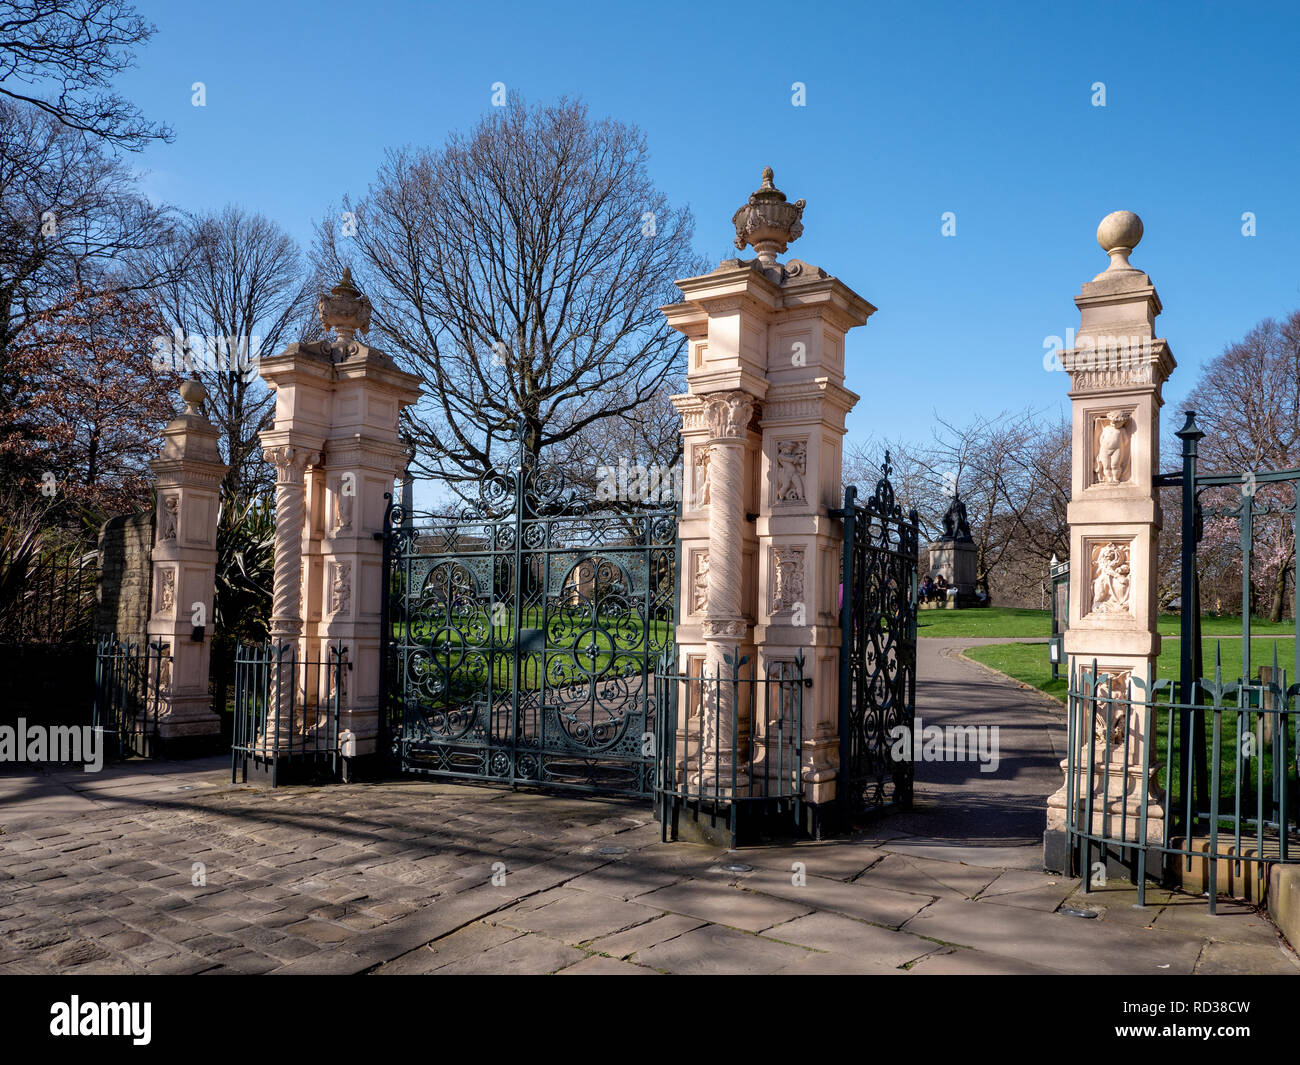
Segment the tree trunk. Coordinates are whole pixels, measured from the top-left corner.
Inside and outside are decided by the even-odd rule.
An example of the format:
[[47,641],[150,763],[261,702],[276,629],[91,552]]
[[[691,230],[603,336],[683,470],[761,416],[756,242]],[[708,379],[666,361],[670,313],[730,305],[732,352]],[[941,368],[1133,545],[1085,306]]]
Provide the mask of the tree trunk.
[[1270,621],[1276,623],[1282,620],[1286,595],[1287,577],[1290,567],[1290,563],[1279,565],[1274,585],[1269,617]]

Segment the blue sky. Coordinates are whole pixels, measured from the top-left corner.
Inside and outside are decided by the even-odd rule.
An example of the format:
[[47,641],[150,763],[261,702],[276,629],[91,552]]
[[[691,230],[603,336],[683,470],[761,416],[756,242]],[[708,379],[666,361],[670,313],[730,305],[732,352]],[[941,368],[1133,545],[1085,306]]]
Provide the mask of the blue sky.
[[[594,112],[638,124],[649,136],[652,175],[673,203],[689,203],[697,218],[697,248],[715,260],[734,255],[730,218],[769,164],[787,195],[806,198],[805,235],[790,251],[839,277],[880,308],[870,323],[849,336],[847,384],[864,398],[850,418],[851,439],[929,436],[933,410],[954,418],[1032,406],[1053,413],[1066,409],[1067,378],[1043,371],[1043,338],[1079,324],[1072,298],[1108,261],[1095,243],[1096,224],[1110,210],[1131,209],[1143,216],[1147,235],[1131,261],[1151,274],[1167,310],[1157,323],[1179,362],[1165,399],[1175,410],[1203,364],[1260,319],[1300,308],[1300,61],[1300,15],[1294,5],[1179,3],[1006,4],[716,3],[353,3],[136,0],[159,32],[119,87],[150,115],[175,127],[177,139],[138,156],[151,194],[192,210],[235,202],[269,215],[306,245],[314,221],[346,192],[364,192],[388,146],[441,143],[450,130],[468,128],[489,108],[492,82],[537,101],[580,95]],[[941,216],[956,213],[956,237],[941,237]],[[191,106],[191,85],[205,82],[206,107]],[[1257,235],[1242,236],[1242,214],[1256,214]],[[791,85],[806,85],[806,107],[793,107]],[[1094,82],[1105,84],[1106,107],[1093,106]]]

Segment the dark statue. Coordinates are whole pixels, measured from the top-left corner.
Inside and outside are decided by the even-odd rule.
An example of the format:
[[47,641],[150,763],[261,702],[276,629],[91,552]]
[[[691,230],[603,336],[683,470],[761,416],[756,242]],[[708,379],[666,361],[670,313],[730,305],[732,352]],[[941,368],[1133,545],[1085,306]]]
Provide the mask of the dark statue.
[[954,494],[949,507],[942,519],[944,534],[940,539],[944,541],[953,541],[963,543],[974,543],[969,524],[965,505],[958,494]]

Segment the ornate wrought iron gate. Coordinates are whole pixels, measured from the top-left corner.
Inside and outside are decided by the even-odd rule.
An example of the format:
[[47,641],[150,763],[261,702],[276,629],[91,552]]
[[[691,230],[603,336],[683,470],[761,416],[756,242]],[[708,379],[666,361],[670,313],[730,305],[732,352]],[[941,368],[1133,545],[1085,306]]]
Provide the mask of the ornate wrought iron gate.
[[478,484],[478,502],[459,517],[415,514],[390,504],[385,533],[384,712],[387,748],[400,770],[448,777],[646,796],[654,791],[653,685],[656,663],[672,642],[678,578],[676,506],[630,504],[621,512],[583,501],[555,466],[526,464],[522,453],[514,465],[489,471]]
[[[912,743],[915,698],[918,517],[914,510],[905,515],[896,501],[889,477],[891,469],[888,452],[872,497],[859,504],[856,487],[846,487],[843,507],[831,513],[843,521],[844,531],[841,595],[841,648],[839,710],[841,744],[839,794],[849,817],[886,805],[911,806],[913,783]],[[890,752],[897,746],[893,730],[901,725],[907,729],[906,758],[896,759]]]

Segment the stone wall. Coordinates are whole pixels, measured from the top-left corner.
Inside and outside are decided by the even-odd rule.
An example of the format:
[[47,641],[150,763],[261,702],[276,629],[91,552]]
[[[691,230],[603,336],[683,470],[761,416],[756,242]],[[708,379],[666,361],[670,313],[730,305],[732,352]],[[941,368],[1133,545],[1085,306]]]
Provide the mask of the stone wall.
[[152,547],[154,539],[154,514],[152,510],[135,515],[115,517],[104,524],[99,535],[100,570],[99,601],[95,619],[96,635],[120,634],[141,637],[146,631],[150,608]]

